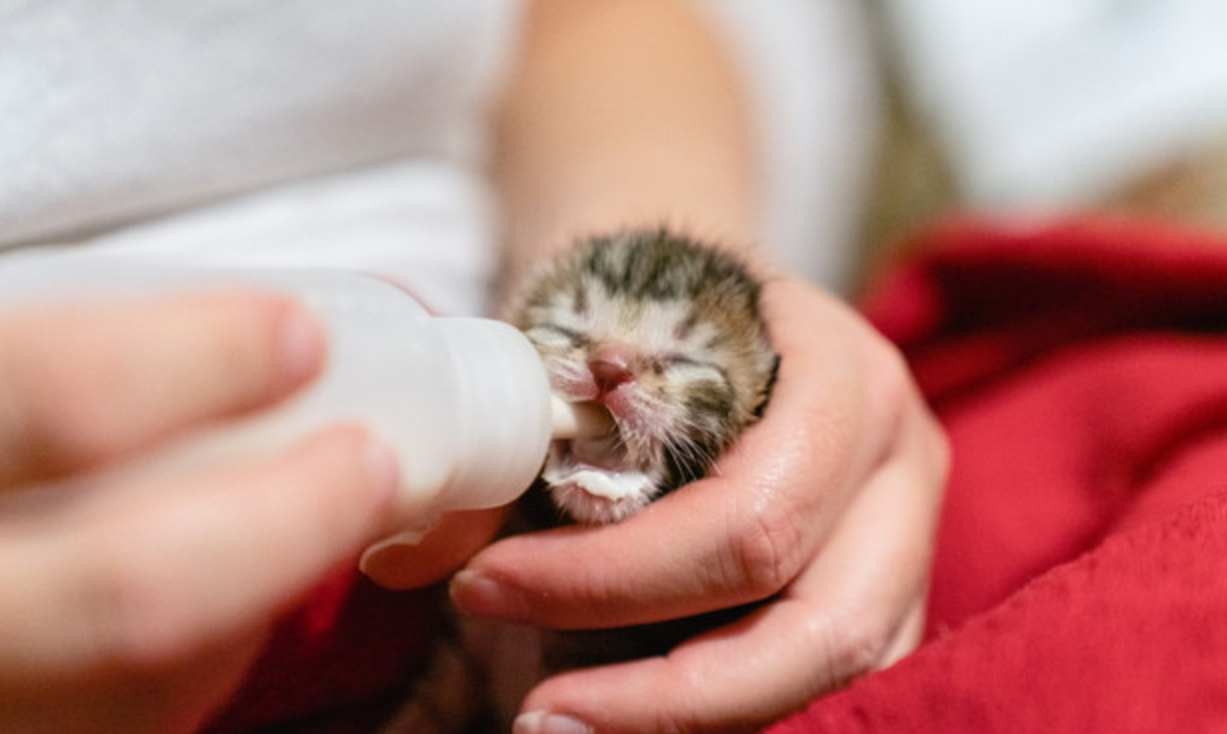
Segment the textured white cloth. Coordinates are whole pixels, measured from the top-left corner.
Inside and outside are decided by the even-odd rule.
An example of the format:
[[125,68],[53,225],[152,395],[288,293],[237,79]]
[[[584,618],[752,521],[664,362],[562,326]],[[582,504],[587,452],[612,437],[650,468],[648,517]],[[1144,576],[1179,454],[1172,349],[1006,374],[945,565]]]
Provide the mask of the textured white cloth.
[[0,0],[0,242],[10,243],[44,236],[46,232],[94,229],[297,178],[402,156],[472,158],[481,111],[514,30],[513,0],[369,0],[358,4],[323,0],[283,0],[274,4],[224,1],[116,0],[102,4],[88,0]]
[[468,311],[481,308],[482,274],[492,227],[479,176],[483,112],[515,36],[517,4],[511,0],[369,0],[358,4],[325,0],[282,0],[276,3],[58,0],[0,0],[0,246],[83,238],[110,250],[235,265],[324,265],[372,270],[440,294],[439,308]]
[[[521,5],[517,0],[367,0],[361,3],[301,0],[266,3],[153,0],[0,0],[0,249],[73,239],[114,252],[235,266],[328,266],[373,271],[401,282],[442,312],[473,313],[484,309],[497,228],[482,172],[485,112],[515,44]],[[712,0],[706,3],[728,32],[753,84],[768,171],[765,183],[771,205],[764,239],[805,272],[836,284],[844,271],[874,125],[866,92],[868,47],[860,47],[856,0]]]

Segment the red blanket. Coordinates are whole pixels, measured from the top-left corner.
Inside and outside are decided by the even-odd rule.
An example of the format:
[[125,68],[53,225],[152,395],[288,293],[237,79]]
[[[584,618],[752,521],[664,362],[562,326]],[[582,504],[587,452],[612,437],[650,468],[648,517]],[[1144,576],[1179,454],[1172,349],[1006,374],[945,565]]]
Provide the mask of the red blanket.
[[1227,333],[1227,241],[1130,222],[1098,220],[1030,230],[963,223],[927,235],[925,256],[895,273],[866,306],[870,317],[902,347],[952,439],[954,463],[934,568],[928,644],[891,669],[867,676],[772,729],[772,734],[803,732],[1227,732]]
[[[865,306],[868,314],[904,351],[952,439],[955,463],[934,566],[928,641],[918,652],[888,670],[865,677],[772,729],[772,734],[807,732],[1186,732],[1227,731],[1227,415],[1227,240],[1128,222],[1097,221],[1026,230],[971,222],[944,227],[925,235],[923,255],[892,273]],[[419,598],[389,594],[348,576],[333,580],[285,623],[247,686],[212,732],[240,732],[274,722],[301,722],[276,730],[336,734],[362,731],[416,661],[430,621]]]

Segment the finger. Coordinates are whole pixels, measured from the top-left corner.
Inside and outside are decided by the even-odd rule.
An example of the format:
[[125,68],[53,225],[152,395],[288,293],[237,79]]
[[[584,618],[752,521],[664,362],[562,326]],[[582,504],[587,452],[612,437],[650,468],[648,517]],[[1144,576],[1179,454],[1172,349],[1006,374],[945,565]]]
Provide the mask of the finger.
[[780,597],[737,622],[684,643],[664,657],[565,673],[543,683],[526,698],[516,734],[563,730],[565,724],[603,734],[626,732],[753,731],[869,670],[889,663],[903,651],[900,640],[914,633],[926,586],[932,522],[912,523],[915,514],[932,519],[938,510],[933,487],[944,479],[943,459],[927,437],[917,436],[918,442],[878,471],[851,507],[816,563],[805,570]]
[[129,492],[99,493],[69,516],[13,532],[0,554],[0,577],[5,578],[5,594],[0,597],[0,658],[6,671],[28,669],[37,681],[55,673],[105,665],[155,669],[268,622],[317,580],[379,535],[398,482],[392,455],[357,428],[339,428],[318,435],[277,458],[237,470],[216,472],[169,487],[147,487]]
[[324,355],[324,336],[309,314],[286,299],[268,294],[187,295],[146,301],[109,301],[10,312],[0,317],[0,487],[55,476],[126,455],[191,425],[266,405],[290,393],[320,371]]
[[893,638],[882,656],[875,669],[883,669],[891,666],[914,651],[919,646],[923,639],[926,614],[926,594],[916,599],[904,616]]
[[408,589],[422,587],[439,581],[451,574],[497,533],[506,514],[506,507],[446,514],[420,543],[390,543],[373,548],[362,556],[361,570],[377,583],[390,589]]
[[[713,476],[680,489],[623,523],[596,529],[574,528],[509,538],[484,549],[452,580],[452,599],[466,612],[557,627],[621,626],[690,615],[764,598],[778,592],[813,557],[874,464],[882,460],[898,423],[886,413],[901,410],[892,404],[906,383],[905,371],[894,361],[861,352],[886,349],[857,329],[843,308],[809,290],[784,284],[769,292],[773,336],[782,357],[778,379],[764,419],[746,432],[717,466]],[[895,372],[879,378],[881,362],[889,362]]]

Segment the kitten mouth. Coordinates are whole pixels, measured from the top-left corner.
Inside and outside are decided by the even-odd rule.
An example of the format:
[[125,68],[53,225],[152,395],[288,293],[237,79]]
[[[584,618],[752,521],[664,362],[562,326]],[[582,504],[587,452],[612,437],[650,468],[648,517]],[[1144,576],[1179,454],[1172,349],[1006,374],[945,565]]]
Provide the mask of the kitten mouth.
[[613,428],[603,436],[554,441],[543,477],[553,492],[556,500],[574,519],[584,523],[602,523],[615,522],[639,510],[649,501],[655,483],[651,476],[649,460],[637,458],[629,448],[617,419],[614,415]]
[[[593,438],[579,438],[556,442],[556,451],[555,456],[560,465],[567,467],[573,472],[594,472],[608,475],[617,474],[642,468],[635,463],[630,456],[620,431],[615,424],[614,428],[604,436]],[[602,496],[611,496],[617,492],[596,491],[592,493]]]
[[[618,522],[640,511],[651,501],[650,496],[645,490],[646,477],[638,472],[612,475],[598,470],[578,470],[564,483],[550,486],[555,502],[577,522],[590,525],[608,524]],[[601,494],[602,489],[619,496],[615,498]]]

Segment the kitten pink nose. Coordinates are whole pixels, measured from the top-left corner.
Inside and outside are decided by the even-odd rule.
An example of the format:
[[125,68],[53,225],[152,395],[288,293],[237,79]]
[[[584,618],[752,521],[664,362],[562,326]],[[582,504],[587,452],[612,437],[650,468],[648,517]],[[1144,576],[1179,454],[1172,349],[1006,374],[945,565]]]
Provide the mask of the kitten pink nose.
[[601,395],[611,392],[619,386],[633,379],[632,355],[628,349],[619,345],[600,345],[594,349],[588,360],[588,367]]

